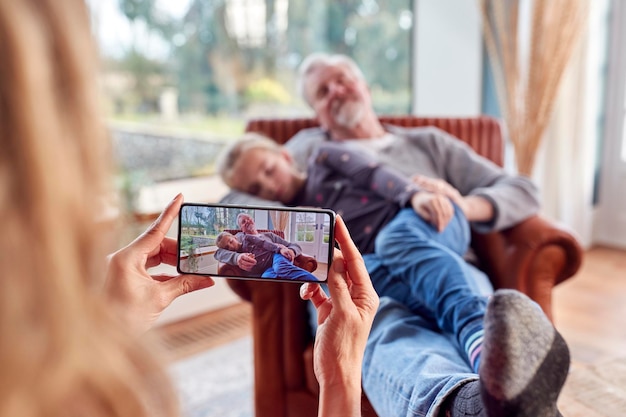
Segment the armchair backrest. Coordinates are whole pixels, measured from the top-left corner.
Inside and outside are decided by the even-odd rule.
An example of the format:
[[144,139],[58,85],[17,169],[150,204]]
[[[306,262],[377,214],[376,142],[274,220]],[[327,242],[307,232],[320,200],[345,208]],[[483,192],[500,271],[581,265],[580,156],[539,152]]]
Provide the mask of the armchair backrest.
[[[273,230],[267,229],[258,229],[256,230],[260,233],[271,232],[283,239],[285,238],[284,233],[282,230],[274,229]],[[225,229],[224,231],[232,234],[235,235],[240,232],[242,231],[238,229]]]
[[[468,143],[478,154],[490,160],[498,165],[503,166],[504,149],[501,125],[498,119],[488,116],[465,118],[434,118],[411,116],[380,116],[379,120],[383,123],[404,127],[415,127],[432,126],[437,127]],[[285,143],[299,131],[303,129],[320,126],[315,118],[296,118],[294,119],[252,119],[247,122],[246,131],[259,133],[269,137],[281,144]]]

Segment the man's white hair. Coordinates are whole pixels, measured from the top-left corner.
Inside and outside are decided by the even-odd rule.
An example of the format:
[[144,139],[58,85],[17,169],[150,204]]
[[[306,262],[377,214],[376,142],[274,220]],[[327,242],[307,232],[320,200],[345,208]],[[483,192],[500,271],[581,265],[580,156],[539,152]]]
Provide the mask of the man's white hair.
[[307,96],[305,87],[308,76],[319,68],[329,66],[345,66],[357,77],[365,82],[365,76],[359,67],[353,59],[346,55],[340,54],[312,53],[305,58],[300,65],[298,71],[297,90],[302,99],[310,106],[312,106],[311,99]]

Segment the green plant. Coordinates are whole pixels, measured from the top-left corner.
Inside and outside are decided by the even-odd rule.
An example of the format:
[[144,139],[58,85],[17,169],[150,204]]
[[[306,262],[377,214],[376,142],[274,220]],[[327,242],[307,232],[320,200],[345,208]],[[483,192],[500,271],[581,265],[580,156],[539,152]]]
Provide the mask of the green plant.
[[197,272],[201,255],[197,254],[197,250],[198,246],[193,240],[192,236],[184,235],[186,236],[181,236],[181,241],[180,246],[182,251],[184,251],[187,255],[187,272]]

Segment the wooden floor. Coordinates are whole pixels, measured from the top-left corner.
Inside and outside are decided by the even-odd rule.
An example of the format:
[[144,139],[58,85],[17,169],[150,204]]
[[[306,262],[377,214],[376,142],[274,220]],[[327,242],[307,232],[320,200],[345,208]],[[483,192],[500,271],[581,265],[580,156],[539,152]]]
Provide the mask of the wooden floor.
[[572,367],[559,403],[561,411],[565,417],[599,417],[624,415],[626,409],[626,251],[604,248],[593,248],[586,252],[582,268],[576,276],[555,288],[554,293],[554,318],[556,326],[568,343],[572,357]]
[[554,320],[557,328],[569,343],[573,360],[583,364],[593,364],[612,358],[626,356],[626,252],[607,248],[594,248],[586,252],[582,267],[577,275],[554,289]]
[[[554,289],[554,318],[556,326],[568,343],[572,358],[572,366],[559,402],[559,407],[564,417],[608,417],[626,415],[626,252],[607,248],[594,248],[586,252],[582,268],[576,276]],[[162,328],[175,360],[250,333],[250,306],[244,303],[235,306]]]

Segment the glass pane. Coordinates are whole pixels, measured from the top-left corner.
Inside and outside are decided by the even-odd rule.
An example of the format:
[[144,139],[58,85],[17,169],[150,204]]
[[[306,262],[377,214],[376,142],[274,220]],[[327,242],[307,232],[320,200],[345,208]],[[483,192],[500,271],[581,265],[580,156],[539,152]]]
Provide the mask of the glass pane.
[[323,216],[324,220],[323,227],[323,243],[328,244],[330,240],[329,236],[330,230],[330,220],[328,216],[324,215]]
[[316,215],[313,213],[296,213],[296,240],[299,242],[314,242],[315,226],[316,224],[315,219]]
[[256,117],[285,117],[308,116],[313,113],[298,96],[295,85],[296,71],[303,58],[310,53],[321,51],[345,53],[358,61],[370,85],[377,112],[405,114],[410,111],[411,31],[413,24],[412,6],[409,0],[312,1],[300,0],[180,0],[175,2],[167,0],[90,0],[92,19],[103,58],[102,86],[104,91],[103,100],[107,110],[120,161],[120,185],[131,195],[142,187],[167,180],[212,175],[216,156],[224,144],[243,132],[246,120]]

